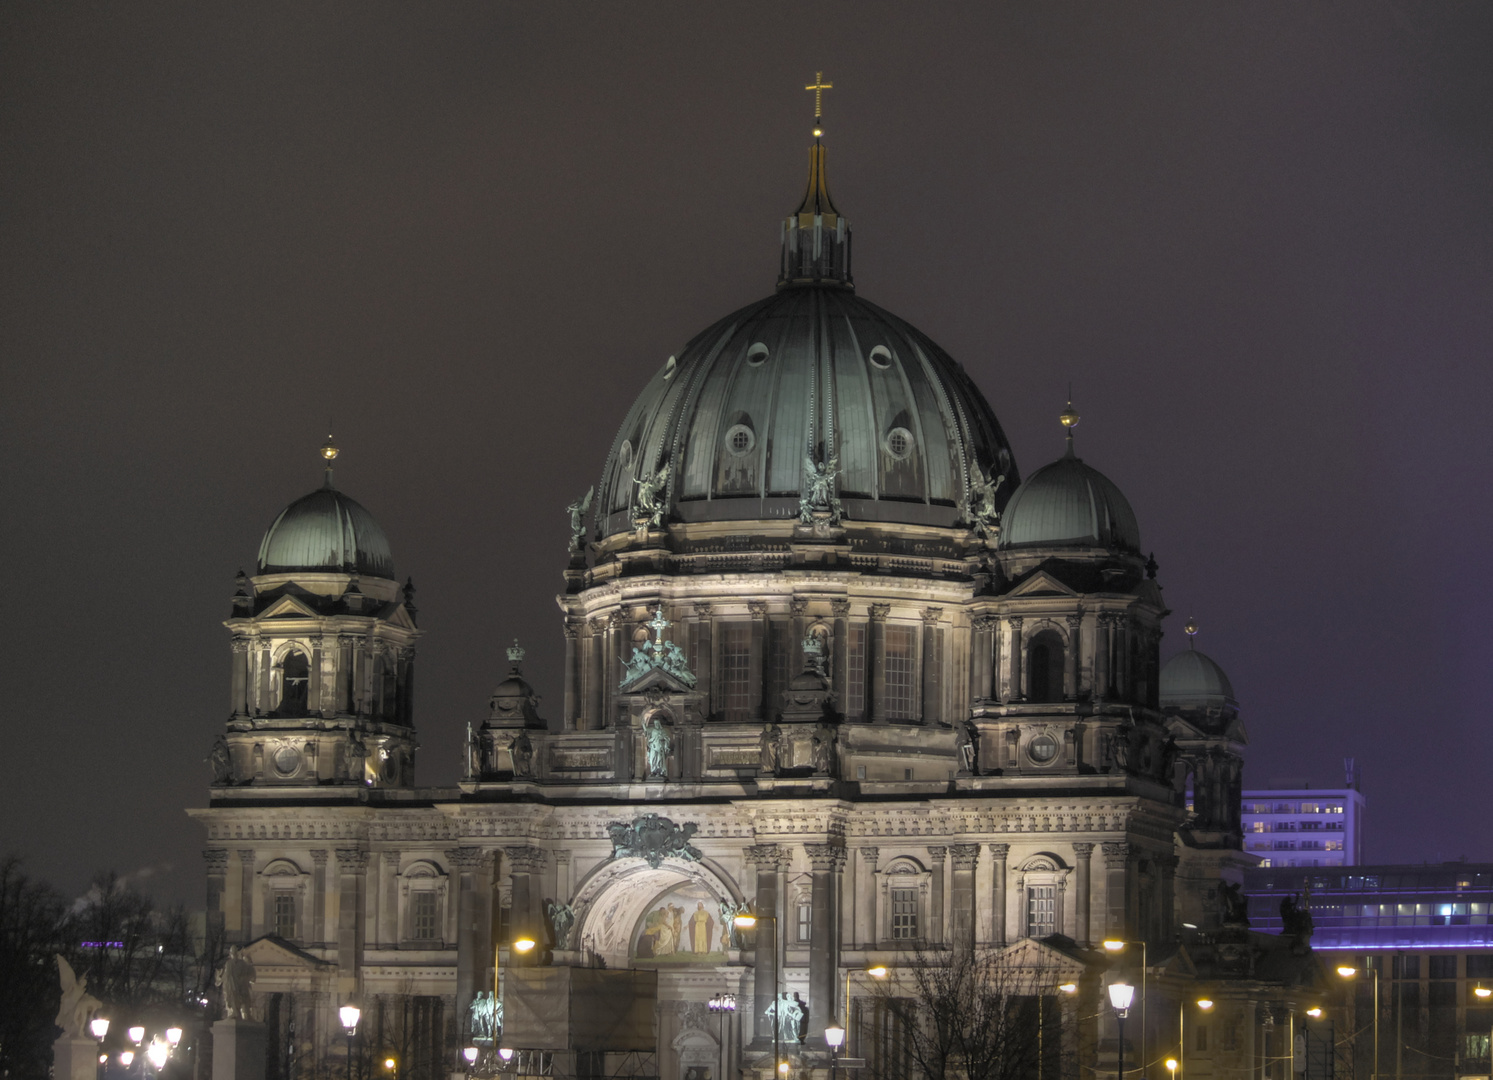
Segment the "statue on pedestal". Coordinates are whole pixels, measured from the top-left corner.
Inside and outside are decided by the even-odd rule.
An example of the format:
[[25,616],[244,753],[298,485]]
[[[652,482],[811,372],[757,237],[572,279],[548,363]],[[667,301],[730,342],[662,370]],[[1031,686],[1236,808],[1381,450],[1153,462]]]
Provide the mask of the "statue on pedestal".
[[64,1037],[72,1039],[92,1039],[88,1025],[95,1012],[102,1007],[102,1001],[87,992],[87,976],[76,976],[67,960],[61,954],[56,955],[62,994],[59,1009],[55,1022],[62,1030]]
[[223,967],[215,975],[215,985],[222,989],[225,1019],[251,1020],[252,985],[256,977],[255,965],[242,953],[240,946],[232,946]]

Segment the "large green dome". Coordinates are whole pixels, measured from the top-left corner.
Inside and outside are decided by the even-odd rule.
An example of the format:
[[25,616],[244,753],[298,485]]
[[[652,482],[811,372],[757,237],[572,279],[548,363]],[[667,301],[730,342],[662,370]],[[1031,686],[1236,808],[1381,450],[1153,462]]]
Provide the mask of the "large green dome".
[[1074,455],[1070,454],[1034,472],[1013,493],[1002,517],[999,545],[1003,549],[1027,546],[1078,546],[1117,549],[1134,553],[1140,552],[1140,535],[1134,512],[1116,484]]
[[280,513],[263,536],[258,559],[259,574],[311,571],[353,572],[393,580],[394,569],[388,540],[379,524],[362,505],[331,487],[327,485],[295,501]]

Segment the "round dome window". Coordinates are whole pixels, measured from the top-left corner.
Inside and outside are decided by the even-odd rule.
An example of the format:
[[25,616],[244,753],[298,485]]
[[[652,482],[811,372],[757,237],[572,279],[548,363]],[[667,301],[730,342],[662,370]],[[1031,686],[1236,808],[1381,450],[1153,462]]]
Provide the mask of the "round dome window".
[[276,751],[273,760],[276,771],[283,776],[290,776],[298,770],[301,762],[301,754],[296,748],[286,745]]
[[1042,734],[1033,738],[1028,745],[1027,751],[1030,758],[1038,764],[1048,764],[1056,758],[1058,750],[1058,744],[1052,736],[1046,734]]
[[767,361],[769,354],[768,346],[761,342],[756,342],[748,349],[746,359],[749,366],[759,366]]
[[632,463],[632,446],[630,441],[624,440],[619,450],[619,459],[620,467],[624,470],[628,469]]
[[748,453],[755,447],[755,436],[750,427],[738,423],[727,430],[725,437],[726,448],[734,455],[740,456]]
[[905,460],[909,455],[913,447],[913,435],[908,429],[901,427],[891,429],[886,438],[885,448],[893,457],[899,460]]
[[891,365],[892,357],[888,348],[883,345],[877,345],[870,350],[869,359],[876,368],[885,369]]

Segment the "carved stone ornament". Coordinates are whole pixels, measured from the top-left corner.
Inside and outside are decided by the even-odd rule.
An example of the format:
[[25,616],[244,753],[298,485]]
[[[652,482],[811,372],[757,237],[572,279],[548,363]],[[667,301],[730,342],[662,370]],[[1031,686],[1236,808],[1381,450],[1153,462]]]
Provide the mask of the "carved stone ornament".
[[663,630],[671,624],[664,618],[661,604],[647,625],[655,631],[655,639],[643,641],[627,660],[620,684],[624,688],[656,669],[661,670],[689,688],[695,688],[697,678],[689,669],[685,655],[678,645],[663,640]]
[[613,845],[612,859],[636,857],[644,859],[651,868],[657,869],[666,857],[698,862],[702,853],[688,842],[699,827],[694,822],[679,826],[670,819],[651,813],[640,816],[629,823],[613,823],[607,826]]

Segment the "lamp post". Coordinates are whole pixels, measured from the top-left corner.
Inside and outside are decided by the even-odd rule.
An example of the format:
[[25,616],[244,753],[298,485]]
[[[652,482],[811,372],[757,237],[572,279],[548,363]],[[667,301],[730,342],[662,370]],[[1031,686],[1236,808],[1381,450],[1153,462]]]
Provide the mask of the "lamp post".
[[463,1058],[467,1066],[468,1073],[471,1073],[474,1068],[480,1052],[478,1047],[474,1045],[470,1045],[463,1048],[461,1052]]
[[824,1031],[824,1037],[831,1050],[830,1075],[830,1080],[836,1080],[836,1068],[839,1049],[844,1044],[846,1036],[846,1029],[838,1026],[829,1026]]
[[346,1037],[346,1054],[347,1080],[353,1080],[353,1041],[361,1015],[360,1008],[350,1003],[340,1007],[338,1015]]
[[[494,961],[492,999],[492,1026],[491,1037],[495,1047],[499,1038],[499,1013],[501,1009],[500,986],[500,968],[501,942],[494,945]],[[526,954],[535,948],[537,943],[533,938],[525,935],[511,941],[511,948],[521,954]]]
[[718,1015],[718,1029],[721,1058],[721,1072],[722,1080],[729,1080],[729,1073],[724,1026],[728,1015],[734,1013],[736,1009],[736,999],[734,995],[725,993],[718,993],[709,1000],[708,1007],[711,1012]]
[[845,976],[844,998],[844,1029],[846,1033],[845,1037],[847,1041],[850,1028],[850,984],[852,976],[857,973],[862,973],[878,980],[885,979],[889,976],[891,969],[884,965],[876,965],[863,969],[847,969]]
[[1141,1048],[1142,1073],[1144,1073],[1148,1050],[1147,1011],[1146,988],[1148,962],[1147,957],[1147,946],[1144,940],[1137,942],[1119,939],[1105,939],[1102,943],[1104,950],[1114,953],[1120,952],[1130,945],[1138,944],[1142,950],[1142,975],[1140,992]]
[[[1042,1080],[1045,1054],[1044,1041],[1045,1010],[1043,996],[1039,993],[1037,997],[1038,1019],[1038,1041],[1037,1080]],[[1055,990],[1058,992],[1071,995],[1077,992],[1078,987],[1076,983],[1069,982],[1056,985]]]
[[[1372,1080],[1378,1080],[1379,1074],[1379,1034],[1378,1027],[1380,1007],[1379,998],[1379,973],[1377,967],[1373,969],[1373,1009],[1374,1013],[1372,1026],[1374,1046],[1374,1053],[1373,1060],[1374,1064]],[[1343,964],[1336,969],[1338,975],[1345,979],[1353,979],[1358,973],[1355,967]]]
[[1135,989],[1132,985],[1122,982],[1114,982],[1109,985],[1108,990],[1109,999],[1116,1016],[1118,1036],[1117,1043],[1117,1080],[1124,1080],[1124,1024],[1133,1000]]
[[786,1064],[780,1060],[779,1042],[781,999],[779,988],[781,980],[781,965],[778,954],[781,946],[779,938],[776,915],[755,915],[749,912],[743,912],[733,917],[733,925],[738,929],[754,929],[759,921],[765,921],[773,924],[774,936],[774,975],[772,1020],[774,1075],[778,1080],[787,1072]]
[[[1185,1074],[1185,1000],[1179,1002],[1179,1018],[1178,1051],[1175,1070],[1170,1074],[1176,1080],[1180,1080]],[[1212,1009],[1214,1003],[1211,999],[1204,997],[1196,1000],[1197,1007],[1205,1012]]]

